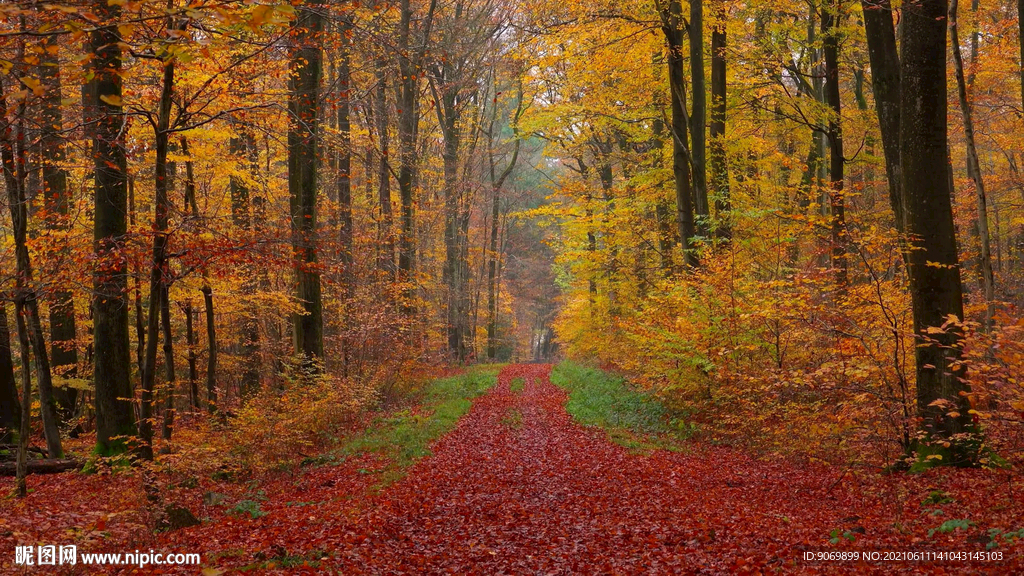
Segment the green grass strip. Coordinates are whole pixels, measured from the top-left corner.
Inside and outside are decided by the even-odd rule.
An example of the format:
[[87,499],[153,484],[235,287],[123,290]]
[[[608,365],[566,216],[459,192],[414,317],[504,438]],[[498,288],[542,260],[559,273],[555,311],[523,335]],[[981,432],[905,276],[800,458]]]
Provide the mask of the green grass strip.
[[422,405],[418,413],[402,410],[376,420],[364,432],[345,441],[339,451],[343,455],[374,453],[385,455],[392,459],[393,465],[383,474],[382,485],[388,484],[404,475],[404,471],[420,458],[430,455],[430,444],[454,428],[459,418],[468,412],[472,405],[472,401],[495,385],[501,365],[478,365],[470,368],[465,374],[433,381],[422,390]]
[[678,441],[684,437],[671,425],[668,410],[656,399],[649,394],[632,389],[623,378],[598,369],[585,366],[566,360],[554,367],[550,377],[551,382],[570,393],[565,409],[581,425],[599,427],[607,431],[610,440],[632,450],[647,451],[657,448],[678,449]]

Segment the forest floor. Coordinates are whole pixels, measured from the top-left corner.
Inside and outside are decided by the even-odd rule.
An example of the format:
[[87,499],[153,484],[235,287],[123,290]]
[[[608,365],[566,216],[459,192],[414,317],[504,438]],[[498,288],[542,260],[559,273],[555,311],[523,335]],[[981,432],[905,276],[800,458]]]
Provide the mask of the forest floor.
[[[568,393],[550,382],[550,365],[516,365],[502,369],[495,386],[475,401],[470,411],[401,477],[383,486],[379,483],[389,465],[386,457],[367,454],[221,489],[234,514],[222,502],[184,500],[205,519],[203,525],[155,534],[124,520],[115,531],[113,519],[140,505],[138,491],[116,489],[117,477],[59,474],[34,482],[35,491],[25,501],[0,503],[0,544],[5,547],[3,569],[9,569],[15,542],[57,543],[72,535],[81,547],[115,551],[154,550],[201,553],[206,576],[234,572],[333,572],[347,574],[585,574],[934,573],[1024,573],[1024,546],[1004,532],[1024,527],[1012,482],[998,481],[990,470],[933,470],[923,474],[882,477],[759,457],[738,449],[687,441],[674,449],[631,449],[610,441],[610,431],[578,425],[565,409]],[[804,561],[805,553],[905,553],[937,552],[967,554],[984,552],[993,535],[1004,560],[881,561]],[[82,566],[64,572],[85,573]]]

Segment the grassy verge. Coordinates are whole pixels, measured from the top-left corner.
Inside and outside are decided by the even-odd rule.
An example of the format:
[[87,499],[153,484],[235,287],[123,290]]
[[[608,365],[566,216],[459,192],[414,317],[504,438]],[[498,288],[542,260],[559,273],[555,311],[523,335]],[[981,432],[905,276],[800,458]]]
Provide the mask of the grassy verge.
[[600,427],[606,431],[609,440],[630,449],[644,452],[659,448],[678,450],[688,434],[684,433],[685,428],[676,427],[666,408],[651,395],[632,389],[622,377],[569,361],[563,361],[553,369],[550,378],[552,383],[566,390],[570,395],[565,407],[573,418],[582,425]]
[[459,418],[469,411],[473,399],[484,393],[496,383],[497,374],[501,367],[496,365],[481,365],[470,368],[465,374],[433,381],[422,390],[420,406],[417,410],[402,410],[377,419],[362,433],[346,440],[338,452],[341,456],[375,453],[389,457],[393,464],[383,474],[381,484],[386,485],[402,477],[406,469],[422,457],[430,455],[429,445],[452,429]]

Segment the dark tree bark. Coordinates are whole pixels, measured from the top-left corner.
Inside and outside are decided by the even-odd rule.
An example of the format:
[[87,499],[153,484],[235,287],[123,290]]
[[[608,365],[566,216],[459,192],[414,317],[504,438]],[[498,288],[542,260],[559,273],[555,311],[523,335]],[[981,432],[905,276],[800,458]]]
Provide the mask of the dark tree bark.
[[[170,313],[170,285],[166,284],[163,288],[160,313],[163,344],[165,375],[164,404],[163,412],[162,439],[169,443],[172,437],[175,415],[176,378],[174,356],[172,327]],[[170,447],[165,444],[163,451],[168,452]]]
[[15,378],[13,360],[10,341],[10,333],[7,316],[6,301],[0,300],[0,430],[0,441],[8,442],[11,434],[16,433],[20,427],[21,415],[21,409],[18,389]]
[[[955,435],[971,430],[968,400],[960,394],[969,390],[963,380],[965,369],[959,364],[961,331],[956,325],[942,328],[952,317],[963,319],[963,309],[960,270],[952,211],[950,186],[944,167],[947,159],[946,2],[942,0],[920,0],[904,5],[901,44],[901,96],[900,147],[904,204],[909,250],[907,259],[915,329],[920,341],[916,347],[917,407],[923,432],[934,440],[955,440]],[[958,463],[946,459],[945,464]]]
[[[146,325],[142,294],[142,273],[135,264],[130,271],[130,275],[133,279],[132,295],[134,306],[134,324],[136,336],[136,346],[135,354],[139,375],[145,370],[145,359]],[[128,174],[128,221],[130,228],[136,225],[135,179]]]
[[17,310],[17,301],[16,303],[16,316],[17,332],[21,349],[22,379],[22,390],[20,424],[16,468],[16,488],[19,498],[27,496],[26,476],[27,472],[27,458],[30,430],[31,406],[31,377],[29,349],[29,344],[27,340],[27,331],[23,317]]
[[352,26],[351,20],[346,19],[342,24],[338,71],[337,123],[339,136],[336,185],[337,189],[339,232],[339,257],[342,268],[342,282],[341,293],[343,309],[342,330],[342,364],[346,374],[350,358],[348,331],[350,327],[350,305],[355,289],[354,254],[353,250],[354,228],[352,202],[352,183],[351,92],[351,43],[348,39],[348,33]]
[[303,357],[307,367],[312,368],[316,365],[314,360],[324,360],[323,329],[323,310],[317,250],[317,183],[319,122],[318,118],[322,62],[321,35],[323,29],[322,6],[319,2],[302,6],[294,26],[294,44],[291,51],[290,74],[288,153],[288,178],[290,199],[293,261],[296,275],[296,296],[304,312],[293,316],[294,353]]
[[206,375],[207,403],[208,410],[211,414],[216,412],[218,395],[216,385],[216,380],[218,353],[216,334],[213,294],[211,287],[207,284],[201,288],[204,300],[208,346],[207,367]]
[[[205,266],[202,270],[203,282],[200,291],[203,295],[206,323],[208,346],[206,381],[207,393],[207,408],[211,414],[216,412],[217,402],[216,376],[218,348],[217,350],[215,316],[213,294]],[[181,137],[181,148],[186,160],[185,202],[190,207],[193,220],[198,222],[200,218],[197,201],[193,162],[190,155],[187,138]]]
[[1020,58],[1019,71],[1021,96],[1021,106],[1022,114],[1024,114],[1024,15],[1024,0],[1017,0],[1018,14],[1018,33],[1020,49],[1019,54]]
[[[977,228],[980,252],[978,261],[986,305],[986,309],[982,326],[985,331],[991,330],[995,307],[994,278],[991,253],[987,200],[980,164],[980,158],[976,147],[972,108],[968,95],[968,82],[965,78],[963,59],[959,42],[957,15],[958,0],[952,0],[949,10],[950,22],[949,26],[955,73],[958,89],[958,98],[961,110],[966,144],[967,172],[974,183],[977,212]],[[977,39],[975,38],[975,52]]]
[[895,220],[897,231],[903,233],[905,229],[901,188],[902,184],[899,140],[900,128],[900,62],[897,50],[891,5],[889,0],[862,0],[863,20],[871,69],[872,87],[881,136],[889,191],[889,197]]
[[684,264],[689,267],[697,267],[699,263],[696,252],[695,240],[696,232],[694,220],[693,197],[690,182],[690,164],[689,160],[686,105],[685,76],[683,67],[682,24],[682,10],[680,0],[669,0],[668,5],[660,10],[663,32],[666,38],[669,79],[671,94],[671,118],[670,125],[673,141],[673,171],[674,177],[677,215],[676,219],[684,255]]
[[94,238],[97,263],[94,278],[93,323],[94,337],[94,377],[98,451],[105,454],[122,451],[126,448],[125,438],[135,435],[130,368],[126,263],[120,249],[127,229],[127,175],[121,99],[122,93],[120,39],[115,24],[120,19],[120,7],[98,0],[93,3],[93,12],[104,25],[91,32],[90,39],[95,91],[91,108],[95,111],[96,119],[92,127],[95,188]]
[[395,260],[394,227],[391,192],[390,145],[388,104],[387,95],[387,77],[384,60],[379,60],[377,64],[376,77],[377,84],[375,92],[374,107],[379,154],[378,175],[378,202],[380,213],[380,219],[378,223],[379,251],[378,266],[393,282],[395,275]]
[[[672,252],[675,244],[675,235],[672,224],[673,219],[670,214],[670,206],[668,200],[661,197],[655,204],[655,216],[658,228],[658,247],[661,269],[665,275],[670,274],[675,266]],[[655,91],[652,103],[658,113],[652,123],[652,131],[650,148],[653,155],[652,165],[656,170],[664,167],[664,155],[665,117],[667,117],[664,99],[664,95],[659,91]],[[662,66],[664,60],[660,54],[656,54],[651,58],[656,70]]]
[[[245,310],[242,322],[242,337],[241,354],[245,359],[239,388],[240,396],[244,399],[258,392],[260,381],[259,328],[258,315],[259,311],[250,306]],[[230,189],[232,208],[232,223],[249,238],[251,233],[250,196],[249,187],[245,180],[237,175],[232,175],[230,182]],[[252,153],[255,148],[255,141],[249,133],[230,139],[229,148],[238,161],[247,163],[250,172],[255,172],[255,163]],[[258,275],[253,265],[245,264],[246,276],[242,284],[242,293],[250,297],[256,292]]]
[[57,407],[54,396],[48,354],[41,323],[33,270],[27,243],[28,213],[28,199],[26,191],[26,168],[25,133],[23,121],[26,110],[24,103],[19,107],[17,127],[8,114],[3,84],[0,82],[0,118],[5,122],[0,138],[0,156],[11,218],[13,238],[15,246],[15,308],[18,321],[19,335],[22,345],[23,364],[27,374],[31,366],[29,358],[32,353],[36,356],[34,363],[40,402],[40,409],[49,457],[60,458],[63,454],[59,432]]
[[399,162],[398,181],[401,204],[399,250],[398,281],[404,285],[402,310],[409,317],[414,312],[412,274],[415,256],[414,205],[414,184],[416,176],[417,152],[416,147],[419,119],[419,87],[424,54],[429,41],[437,0],[431,0],[427,12],[422,21],[421,37],[417,39],[419,46],[412,46],[412,26],[413,9],[409,0],[402,0],[400,6],[400,17],[398,37],[399,55],[398,59],[399,75],[397,100],[399,108],[398,135],[399,139]]
[[690,119],[691,144],[690,149],[690,161],[692,165],[692,186],[697,233],[704,237],[709,235],[710,214],[708,198],[706,168],[706,144],[707,104],[704,61],[703,0],[690,0],[690,19],[688,25],[692,97],[692,113]]
[[469,310],[464,308],[464,292],[467,288],[467,280],[464,276],[465,267],[461,259],[463,243],[467,240],[463,235],[460,218],[463,200],[458,177],[459,151],[462,136],[460,123],[462,106],[458,99],[460,88],[457,78],[451,78],[451,64],[446,61],[435,74],[435,81],[442,86],[435,90],[435,106],[444,143],[442,154],[444,181],[444,213],[445,221],[444,234],[445,256],[442,277],[446,290],[446,330],[448,353],[460,362],[465,360],[467,353],[466,345]]
[[198,388],[197,351],[196,353],[197,341],[194,331],[193,323],[194,311],[191,300],[188,300],[184,306],[184,311],[186,322],[186,342],[188,346],[187,360],[189,368],[188,374],[189,382],[190,403],[193,409],[199,409],[200,403]]
[[[167,251],[169,236],[169,219],[172,208],[169,195],[168,153],[170,134],[170,119],[174,86],[175,62],[173,58],[164,62],[162,85],[155,127],[155,165],[153,238],[144,366],[142,374],[139,432],[141,441],[140,454],[145,459],[153,459],[153,450],[155,389],[161,312],[164,300],[168,294],[168,266]],[[168,27],[173,29],[173,23],[169,22]],[[168,339],[164,346],[171,345]]]
[[[64,143],[61,133],[63,122],[61,106],[62,90],[59,60],[56,53],[58,45],[56,36],[49,36],[44,39],[43,49],[40,53],[39,77],[46,90],[40,113],[40,149],[42,165],[43,191],[47,229],[56,232],[68,231],[70,227],[69,213],[72,200],[67,182],[67,173],[62,164],[66,158]],[[52,293],[49,315],[50,321],[51,350],[50,355],[53,373],[65,377],[75,377],[78,363],[74,303],[71,291],[62,286]],[[62,420],[68,420],[74,413],[78,392],[74,387],[54,388],[54,396],[60,409]]]
[[[23,474],[45,474],[58,473],[82,468],[84,464],[84,460],[70,459],[49,459],[45,460],[33,460],[25,462]],[[0,463],[0,476],[11,476],[17,474],[17,464],[7,463]]]
[[830,146],[830,188],[829,193],[831,216],[831,246],[832,266],[835,276],[836,285],[841,289],[845,288],[848,282],[847,241],[845,213],[844,171],[845,165],[842,129],[842,115],[838,60],[839,44],[839,29],[841,14],[841,3],[837,1],[823,7],[821,21],[822,37],[825,66],[825,78],[824,89],[826,102],[831,111],[826,132]]
[[731,235],[729,212],[731,208],[728,172],[724,138],[725,134],[727,105],[726,56],[726,28],[727,16],[724,0],[714,0],[715,21],[712,29],[711,42],[711,111],[709,129],[709,165],[711,176],[711,191],[715,205],[716,213],[715,233],[718,238],[727,240]]

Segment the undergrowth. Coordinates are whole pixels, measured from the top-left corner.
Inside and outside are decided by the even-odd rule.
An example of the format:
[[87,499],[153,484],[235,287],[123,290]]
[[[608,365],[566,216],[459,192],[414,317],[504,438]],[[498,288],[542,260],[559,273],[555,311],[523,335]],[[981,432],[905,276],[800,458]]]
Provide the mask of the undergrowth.
[[609,440],[632,450],[647,451],[657,448],[678,449],[680,441],[688,435],[680,432],[686,429],[674,426],[667,408],[651,395],[631,388],[623,378],[598,369],[589,367],[566,360],[554,367],[550,376],[551,382],[570,393],[565,409],[575,420],[583,425],[602,428],[607,432]]

